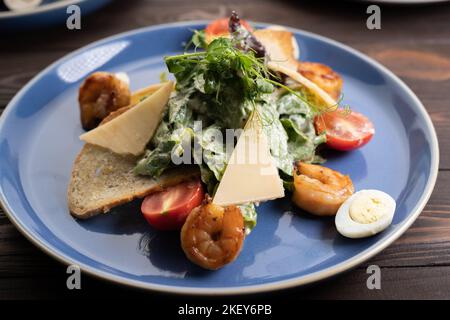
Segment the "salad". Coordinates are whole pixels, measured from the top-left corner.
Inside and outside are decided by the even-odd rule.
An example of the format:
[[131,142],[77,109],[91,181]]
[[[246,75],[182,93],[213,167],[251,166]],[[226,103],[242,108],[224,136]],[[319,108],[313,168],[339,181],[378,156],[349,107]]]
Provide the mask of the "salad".
[[[376,190],[361,190],[356,193],[350,177],[326,167],[326,160],[320,152],[326,148],[347,152],[366,145],[375,133],[374,126],[367,117],[341,104],[343,79],[327,65],[299,60],[299,46],[291,32],[280,27],[255,30],[233,12],[230,17],[214,21],[203,30],[195,30],[184,53],[164,58],[172,82],[166,73],[161,75],[161,82],[131,94],[127,75],[98,72],[91,75],[82,84],[79,95],[80,111],[83,128],[89,131],[80,137],[87,144],[78,158],[103,159],[90,180],[112,181],[117,178],[117,170],[123,172],[117,186],[102,188],[101,182],[89,196],[96,209],[90,210],[80,204],[79,180],[89,169],[76,164],[69,189],[69,207],[74,216],[84,218],[134,199],[144,197],[141,207],[142,214],[152,227],[159,230],[180,230],[181,245],[187,257],[194,263],[206,269],[218,269],[233,261],[239,255],[246,239],[257,225],[259,203],[286,196],[292,197],[292,203],[310,214],[321,216],[334,216],[338,232],[349,238],[366,237],[382,231],[391,223],[395,210],[395,201],[386,193]],[[108,159],[116,176],[105,170],[104,159]],[[104,201],[113,191],[116,197],[112,200]]]

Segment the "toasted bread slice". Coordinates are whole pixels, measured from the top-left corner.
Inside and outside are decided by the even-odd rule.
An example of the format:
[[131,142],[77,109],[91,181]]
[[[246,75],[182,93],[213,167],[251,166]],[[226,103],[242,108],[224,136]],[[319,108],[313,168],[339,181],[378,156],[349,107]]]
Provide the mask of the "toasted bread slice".
[[297,68],[297,63],[295,53],[296,49],[294,45],[295,40],[292,33],[286,30],[268,28],[254,31],[254,36],[262,43],[266,50],[268,54],[270,61],[281,65],[284,67],[294,70],[298,69]]
[[[198,166],[185,166],[170,170],[157,179],[145,176],[134,175],[133,170],[138,158],[131,156],[122,156],[100,147],[86,143],[77,157],[74,164],[68,190],[68,205],[71,215],[81,219],[86,219],[98,214],[107,212],[112,208],[161,190],[165,188],[193,178],[199,176]],[[114,111],[105,118],[100,125],[109,121],[132,108],[130,105]],[[144,93],[151,95],[153,88]]]
[[72,175],[68,191],[68,201],[69,209],[72,215],[78,218],[85,219],[93,216],[99,213],[106,213],[112,208],[117,206],[145,196],[154,192],[160,191],[165,188],[193,178],[199,175],[198,167],[194,166],[188,166],[171,170],[156,179],[144,176],[138,176],[132,172],[137,160],[135,157],[126,157],[115,154],[105,149],[90,144],[86,144],[78,156],[74,164]]

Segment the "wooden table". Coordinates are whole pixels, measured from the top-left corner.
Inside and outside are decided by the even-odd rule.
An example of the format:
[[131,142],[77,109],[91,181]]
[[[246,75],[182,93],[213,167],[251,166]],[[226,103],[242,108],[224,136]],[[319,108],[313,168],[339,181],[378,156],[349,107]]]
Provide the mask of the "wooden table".
[[[117,33],[153,24],[196,19],[211,19],[226,15],[234,8],[247,19],[291,26],[314,32],[334,39],[360,50],[384,64],[404,80],[421,99],[431,116],[437,131],[440,144],[440,173],[431,199],[418,219],[402,237],[376,257],[356,269],[334,279],[306,288],[290,290],[275,294],[280,297],[349,299],[436,298],[450,298],[450,52],[450,5],[382,7],[382,30],[369,31],[366,27],[366,6],[352,3],[335,4],[318,1],[305,2],[300,0],[288,1],[250,0],[242,1],[208,0],[194,1],[172,0],[129,0],[114,2],[99,13],[82,18],[82,31],[68,31],[64,26],[14,35],[2,35],[0,43],[0,111],[24,84],[49,64],[70,52],[91,42]],[[117,286],[84,276],[81,291],[70,291],[65,288],[66,275],[64,267],[37,249],[19,233],[0,209],[0,299],[23,298],[97,297],[102,296],[128,297],[149,295],[143,292]],[[366,266],[376,264],[382,268],[382,290],[367,290],[366,285]]]

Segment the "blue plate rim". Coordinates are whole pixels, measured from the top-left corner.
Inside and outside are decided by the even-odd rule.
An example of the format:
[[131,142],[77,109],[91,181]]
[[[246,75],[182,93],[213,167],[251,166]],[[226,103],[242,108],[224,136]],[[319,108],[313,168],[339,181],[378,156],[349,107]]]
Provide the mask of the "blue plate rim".
[[[5,196],[2,186],[0,184],[0,204],[10,220],[19,231],[31,242],[48,255],[66,265],[78,265],[83,272],[101,279],[128,286],[167,293],[197,295],[209,295],[214,296],[259,293],[285,289],[305,285],[331,277],[353,268],[374,256],[391,244],[402,235],[419,216],[429,199],[436,183],[439,167],[439,147],[436,132],[430,117],[425,108],[418,98],[404,82],[388,69],[378,62],[353,48],[334,40],[314,33],[285,26],[289,31],[314,38],[353,54],[367,63],[377,70],[387,75],[408,94],[414,103],[413,107],[422,115],[430,135],[431,162],[430,173],[424,192],[408,218],[399,225],[395,232],[348,260],[314,273],[289,279],[262,284],[241,286],[228,288],[218,287],[201,288],[197,287],[183,287],[142,282],[111,274],[77,261],[71,257],[50,246],[42,239],[30,230],[16,217]],[[71,58],[88,49],[119,38],[146,32],[156,31],[170,27],[187,27],[198,24],[207,24],[209,20],[191,20],[179,22],[162,24],[135,29],[104,38],[74,51],[57,60],[40,72],[19,91],[8,104],[0,118],[0,132],[3,127],[7,117],[18,100],[53,67]],[[251,21],[251,23],[261,26],[269,26],[274,24]]]

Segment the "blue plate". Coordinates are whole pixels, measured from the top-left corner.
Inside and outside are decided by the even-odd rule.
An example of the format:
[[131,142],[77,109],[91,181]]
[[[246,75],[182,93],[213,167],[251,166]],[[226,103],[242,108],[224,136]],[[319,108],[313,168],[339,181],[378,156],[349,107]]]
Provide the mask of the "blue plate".
[[182,42],[190,38],[191,30],[204,28],[204,22],[189,22],[157,26],[133,31],[100,41],[79,50],[58,61],[39,74],[17,94],[0,119],[0,200],[11,220],[33,243],[52,256],[65,263],[79,265],[85,272],[126,285],[169,292],[196,294],[230,294],[267,291],[300,285],[326,278],[356,266],[379,252],[400,236],[417,218],[430,196],[437,176],[439,151],[434,128],[422,104],[406,85],[382,66],[358,52],[334,41],[303,31],[291,29],[299,42],[302,59],[328,64],[344,77],[345,103],[364,113],[374,122],[377,132],[370,144],[356,151],[329,155],[327,165],[351,176],[357,189],[372,188],[383,190],[397,199],[397,209],[392,225],[382,233],[373,237],[359,240],[345,239],[336,232],[333,219],[312,217],[297,210],[288,198],[262,204],[258,209],[258,225],[246,240],[243,251],[235,262],[218,271],[206,271],[188,262],[179,246],[179,233],[158,233],[151,229],[140,214],[138,202],[131,203],[104,215],[85,221],[77,221],[68,213],[66,191],[73,162],[82,145],[78,137],[82,132],[77,105],[77,90],[84,77],[95,70],[124,71],[130,75],[133,90],[159,81],[159,75],[165,68],[162,57],[182,52]]
[[22,12],[3,10],[0,9],[0,31],[2,32],[7,31],[29,29],[37,27],[41,27],[60,23],[65,26],[66,21],[69,15],[66,11],[68,6],[72,5],[76,5],[80,7],[81,14],[88,14],[100,8],[110,2],[112,0],[44,0],[41,5],[31,10]]

